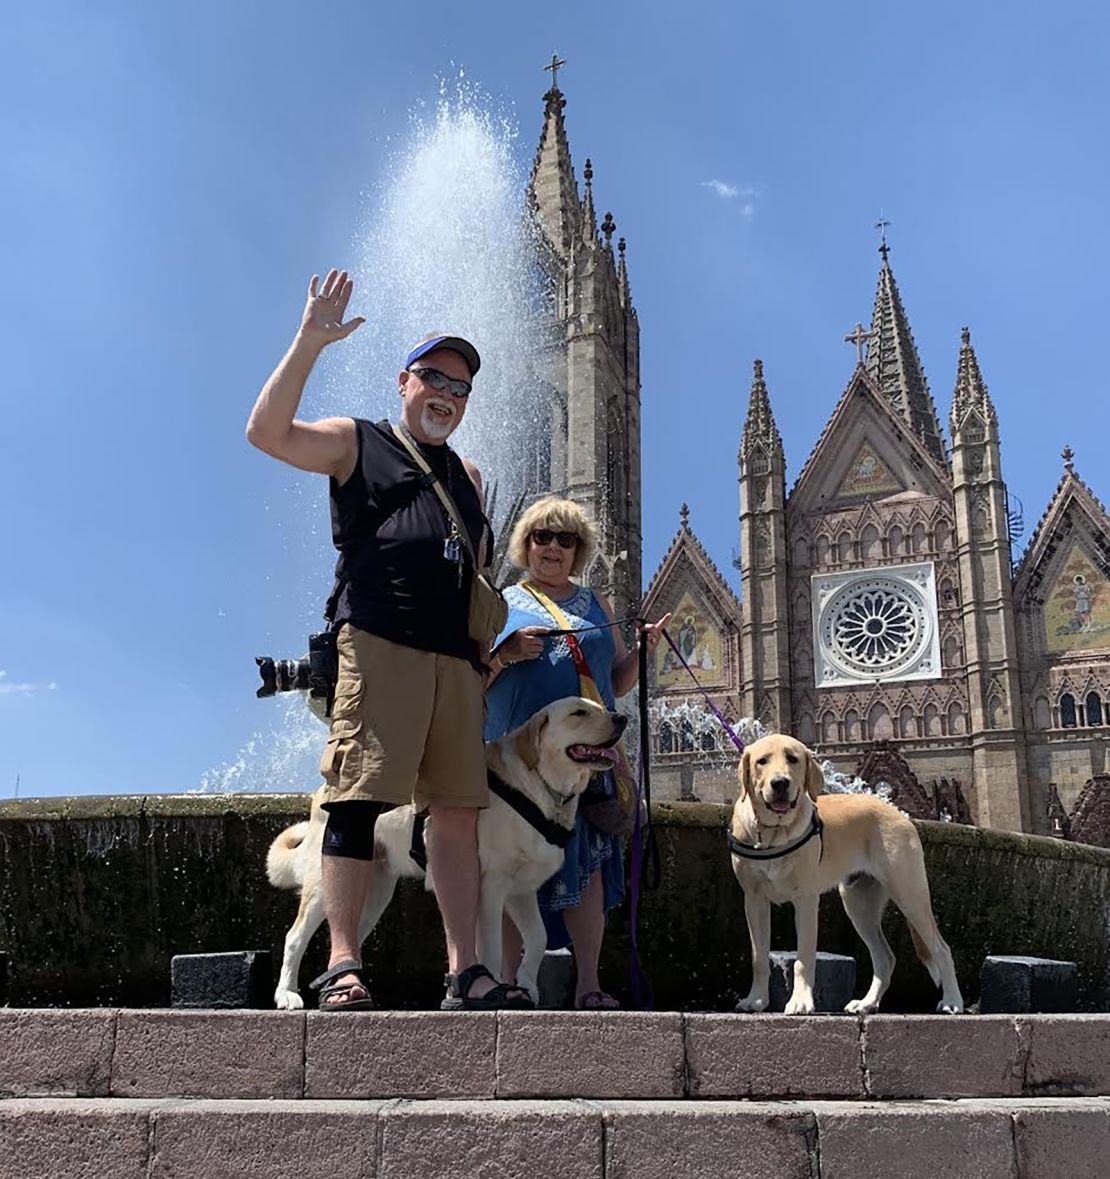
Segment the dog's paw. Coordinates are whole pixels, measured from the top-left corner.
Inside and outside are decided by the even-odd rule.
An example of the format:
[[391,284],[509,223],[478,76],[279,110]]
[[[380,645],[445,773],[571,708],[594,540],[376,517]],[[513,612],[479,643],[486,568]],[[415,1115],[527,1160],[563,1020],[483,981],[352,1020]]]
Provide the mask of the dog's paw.
[[864,1015],[873,1013],[879,1010],[879,1001],[869,1002],[865,999],[852,999],[844,1008],[845,1012],[853,1014]]
[[304,1003],[300,994],[294,991],[284,990],[279,989],[275,994],[274,1000],[276,1008],[280,1010],[298,1010],[303,1009]]
[[735,1009],[737,1013],[748,1013],[761,1012],[767,1009],[769,1005],[769,998],[764,995],[752,995],[750,994],[737,1002]]
[[937,1005],[936,1012],[943,1014],[962,1014],[965,1010],[962,1000],[947,1001],[943,999]]
[[804,1015],[814,1013],[815,1008],[812,994],[808,992],[799,993],[796,985],[794,991],[783,1012],[788,1015]]

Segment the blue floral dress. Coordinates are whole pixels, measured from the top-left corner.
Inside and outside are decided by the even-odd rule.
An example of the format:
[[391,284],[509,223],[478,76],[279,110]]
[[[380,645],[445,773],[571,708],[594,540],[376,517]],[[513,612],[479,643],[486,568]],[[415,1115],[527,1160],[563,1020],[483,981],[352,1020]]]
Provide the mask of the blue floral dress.
[[[579,809],[575,830],[567,847],[563,868],[538,890],[539,905],[548,932],[548,948],[562,948],[571,942],[560,910],[577,905],[593,873],[601,868],[605,911],[621,903],[625,893],[620,837],[607,835],[590,824]],[[544,650],[536,659],[517,662],[503,670],[488,690],[485,738],[493,741],[525,723],[536,711],[557,700],[579,695],[579,678],[566,639],[562,636],[544,639]],[[611,681],[616,649],[612,630],[586,630],[578,640],[605,705],[612,710],[615,704]],[[506,626],[496,640],[496,646],[525,626],[560,628],[560,624],[522,586],[511,586],[504,592],[510,611]],[[579,587],[566,599],[554,599],[575,630],[609,622],[603,607],[590,587]],[[611,781],[604,784],[611,794],[613,789]]]

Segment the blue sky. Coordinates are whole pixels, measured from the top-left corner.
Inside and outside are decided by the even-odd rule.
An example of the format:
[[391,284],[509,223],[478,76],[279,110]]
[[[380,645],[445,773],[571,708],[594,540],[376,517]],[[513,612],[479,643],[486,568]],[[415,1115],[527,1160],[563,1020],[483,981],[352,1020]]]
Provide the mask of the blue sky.
[[[593,158],[598,210],[611,209],[624,236],[642,333],[645,580],[663,555],[688,500],[695,530],[724,570],[737,543],[736,451],[754,356],[762,357],[793,480],[850,375],[854,354],[841,337],[871,310],[879,259],[873,225],[881,208],[891,221],[892,260],[937,407],[948,417],[961,326],[967,323],[1001,420],[1004,471],[1032,529],[1059,477],[1065,441],[1095,493],[1110,497],[1103,447],[1110,425],[1105,362],[1110,14],[1093,4],[665,4],[295,5],[290,3],[84,4],[64,1],[10,10],[0,51],[0,207],[7,278],[0,292],[4,414],[0,422],[0,502],[4,503],[0,591],[0,797],[50,794],[188,790],[280,721],[282,706],[253,699],[255,652],[300,653],[331,571],[304,567],[298,529],[326,526],[323,482],[289,472],[247,447],[242,430],[255,394],[293,333],[308,275],[350,257],[354,233],[390,147],[405,137],[411,110],[460,67],[519,120],[522,160],[530,162],[541,123],[545,61],[558,49],[574,164]],[[312,785],[276,777],[279,790]]]

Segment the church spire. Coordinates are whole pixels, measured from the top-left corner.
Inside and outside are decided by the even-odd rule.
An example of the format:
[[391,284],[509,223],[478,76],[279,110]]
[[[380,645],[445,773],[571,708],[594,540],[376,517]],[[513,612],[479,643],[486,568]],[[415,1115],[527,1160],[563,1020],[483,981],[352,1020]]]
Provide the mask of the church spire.
[[569,253],[572,239],[581,218],[581,210],[563,115],[566,101],[557,83],[557,69],[566,63],[553,54],[552,61],[545,69],[552,71],[552,85],[545,95],[545,121],[534,163],[529,188],[530,200],[539,222],[552,246],[565,258]]
[[783,458],[782,441],[774,419],[764,378],[762,360],[756,358],[755,362],[747,416],[744,424],[741,443],[741,461],[750,459],[753,450],[758,444],[768,459],[772,457]]
[[959,355],[951,418],[953,434],[971,411],[977,412],[984,426],[995,424],[997,420],[995,410],[979,368],[976,355],[971,343],[969,328],[963,327],[961,334],[961,347]]
[[623,236],[618,239],[618,279],[620,300],[622,307],[628,308],[631,304],[631,295],[626,256],[626,241]]
[[889,261],[889,247],[884,238],[880,251],[882,258],[865,365],[867,373],[874,384],[939,462],[944,465],[947,461],[938,417],[925,377]]
[[583,239],[589,244],[596,244],[598,235],[597,222],[592,189],[593,168],[591,160],[587,157],[584,170],[584,192],[582,206],[581,228]]

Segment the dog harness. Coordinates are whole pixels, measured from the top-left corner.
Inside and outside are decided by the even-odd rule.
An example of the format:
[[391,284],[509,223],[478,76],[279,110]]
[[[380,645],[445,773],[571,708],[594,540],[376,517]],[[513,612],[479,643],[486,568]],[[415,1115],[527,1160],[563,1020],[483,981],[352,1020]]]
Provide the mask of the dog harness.
[[731,854],[747,859],[758,860],[769,860],[783,857],[799,849],[816,836],[821,841],[821,854],[819,858],[823,858],[823,845],[822,834],[824,825],[815,808],[811,825],[803,835],[792,843],[780,847],[766,848],[740,842],[729,829],[726,833],[727,842]]
[[[504,801],[550,844],[564,850],[574,834],[574,827],[569,828],[546,817],[540,807],[525,795],[507,783],[491,770],[487,768],[487,783],[490,790]],[[415,816],[409,853],[412,860],[424,871],[427,867],[427,855],[424,834],[426,815],[422,813]]]

